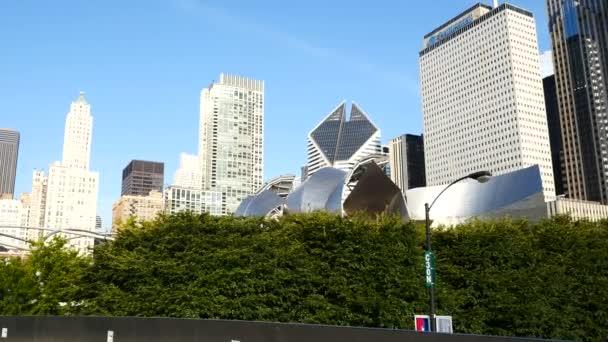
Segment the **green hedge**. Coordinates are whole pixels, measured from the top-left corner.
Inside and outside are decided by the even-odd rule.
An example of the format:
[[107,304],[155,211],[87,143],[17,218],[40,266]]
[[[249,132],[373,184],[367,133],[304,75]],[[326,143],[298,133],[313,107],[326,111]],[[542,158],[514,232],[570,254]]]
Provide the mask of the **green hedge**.
[[[295,322],[412,329],[414,314],[427,312],[427,293],[423,281],[424,227],[387,217],[372,220],[362,217],[348,219],[321,213],[283,217],[279,221],[184,214],[160,217],[141,226],[131,222],[122,229],[114,242],[97,246],[93,258],[82,257],[63,248],[64,241],[56,240],[46,246],[38,245],[27,259],[8,259],[0,264],[0,315],[40,314],[73,314],[123,316],[155,316]],[[438,313],[453,315],[455,331],[465,333],[557,338],[591,341],[608,341],[608,223],[573,222],[565,216],[535,224],[519,221],[474,222],[447,229],[433,230],[433,240],[438,270]]]

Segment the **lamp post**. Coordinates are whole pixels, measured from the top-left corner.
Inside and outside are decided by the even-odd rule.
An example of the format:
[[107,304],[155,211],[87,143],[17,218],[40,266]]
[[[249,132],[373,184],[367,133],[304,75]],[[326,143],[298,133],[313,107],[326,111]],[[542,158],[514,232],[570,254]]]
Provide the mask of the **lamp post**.
[[488,171],[479,171],[460,178],[454,181],[444,188],[435,198],[431,203],[432,204],[425,203],[425,214],[426,236],[425,267],[426,265],[426,282],[429,293],[429,323],[431,332],[436,332],[435,319],[435,310],[436,306],[435,299],[435,281],[433,262],[433,258],[431,239],[430,216],[430,210],[440,196],[449,188],[453,185],[465,179],[473,179],[481,183],[486,183],[490,178],[492,174]]

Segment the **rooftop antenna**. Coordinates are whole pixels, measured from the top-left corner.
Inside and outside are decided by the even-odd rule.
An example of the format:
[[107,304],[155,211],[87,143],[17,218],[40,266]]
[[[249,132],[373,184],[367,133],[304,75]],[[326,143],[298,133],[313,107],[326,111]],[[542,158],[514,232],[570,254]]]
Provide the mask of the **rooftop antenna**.
[[493,0],[493,8],[497,8],[498,6],[498,0]]

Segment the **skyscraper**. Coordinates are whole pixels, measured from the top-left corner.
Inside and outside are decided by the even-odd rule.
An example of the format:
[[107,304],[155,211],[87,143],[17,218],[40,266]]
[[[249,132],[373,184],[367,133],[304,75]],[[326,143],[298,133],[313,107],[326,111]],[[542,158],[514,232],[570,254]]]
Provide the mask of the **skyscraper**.
[[322,168],[330,166],[349,172],[358,161],[365,157],[375,154],[382,154],[382,147],[380,141],[381,132],[357,104],[353,103],[351,108],[350,119],[346,120],[346,103],[342,102],[323,119],[308,135],[307,178]]
[[413,188],[426,186],[424,156],[424,151],[423,136],[407,134],[395,138],[390,141],[389,154],[389,158],[392,181],[404,192],[409,189]]
[[[98,183],[99,173],[89,171],[90,154],[92,135],[93,119],[90,113],[91,108],[82,91],[77,99],[72,103],[66,119],[63,150],[63,159],[61,163],[56,162],[50,166],[48,178],[44,222],[44,227],[58,230],[71,229],[78,229],[90,231],[95,231],[97,205]],[[69,240],[71,245],[81,251],[86,252],[93,246],[94,239],[89,237],[79,237]]]
[[14,192],[19,147],[20,139],[20,134],[16,131],[8,129],[0,128],[0,198],[4,197],[13,198]]
[[202,90],[201,95],[201,107],[199,149],[199,156],[201,164],[202,188],[209,191],[216,191],[222,194],[223,205],[222,214],[226,214],[234,212],[242,200],[256,192],[263,182],[263,130],[264,108],[264,81],[237,76],[220,74],[219,82],[213,82],[209,87]]
[[42,170],[34,170],[32,178],[32,191],[29,197],[29,213],[27,222],[23,225],[29,227],[27,236],[28,240],[37,241],[43,236],[43,231],[30,228],[44,228],[45,220],[48,183],[48,179]]
[[549,133],[554,179],[556,195],[560,195],[564,194],[564,186],[562,170],[562,164],[563,154],[561,130],[559,116],[559,109],[556,91],[555,76],[551,75],[543,79],[543,85]]
[[164,180],[164,163],[160,162],[137,160],[133,160],[123,169],[122,176],[122,185],[121,196],[127,195],[142,196],[147,196],[152,190],[162,192]]
[[424,36],[423,50],[419,53],[424,132],[424,148],[427,186],[445,184],[475,171],[487,170],[497,175],[524,168],[535,164],[539,165],[545,198],[549,200],[555,197],[555,190],[542,82],[540,72],[538,47],[534,17],[529,11],[507,4],[503,4],[495,8],[481,4],[477,4]]
[[182,153],[180,156],[180,165],[177,171],[175,172],[174,177],[173,185],[175,186],[194,189],[201,189],[202,186],[201,171],[198,155],[193,155]]
[[584,200],[608,203],[608,37],[608,2],[604,0],[547,0],[549,19],[549,28],[552,42],[556,87],[562,137],[564,190],[567,197]]

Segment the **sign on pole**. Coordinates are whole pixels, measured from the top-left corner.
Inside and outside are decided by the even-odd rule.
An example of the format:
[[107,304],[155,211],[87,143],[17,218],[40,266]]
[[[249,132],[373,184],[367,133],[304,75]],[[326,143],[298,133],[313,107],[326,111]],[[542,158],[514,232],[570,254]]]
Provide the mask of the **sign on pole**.
[[415,331],[426,332],[430,332],[430,320],[428,315],[414,315],[415,321]]
[[434,256],[433,252],[429,251],[425,251],[424,258],[425,256],[425,283],[426,287],[431,287],[434,285],[435,281],[435,267]]
[[446,333],[453,333],[452,318],[452,316],[436,316],[435,321],[436,330],[437,332]]

